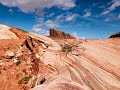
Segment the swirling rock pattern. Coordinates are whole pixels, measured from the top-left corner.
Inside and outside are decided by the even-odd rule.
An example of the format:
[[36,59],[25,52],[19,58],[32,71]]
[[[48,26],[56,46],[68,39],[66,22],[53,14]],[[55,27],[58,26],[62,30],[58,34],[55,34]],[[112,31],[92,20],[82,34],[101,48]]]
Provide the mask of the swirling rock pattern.
[[[19,34],[19,30],[15,30],[13,34],[12,32],[6,37],[5,35],[1,36],[5,40],[1,39],[0,42],[0,90],[120,90],[120,39],[118,38],[107,39],[99,40],[79,40],[75,39],[73,40],[69,39],[53,40],[48,37],[41,36],[36,34],[25,32],[21,32],[21,30]],[[72,51],[67,53],[66,52],[62,52],[61,47],[60,45],[64,45],[65,44],[69,45],[72,47]],[[12,57],[8,58],[5,58],[6,55],[10,56],[11,54],[7,53],[8,51],[12,53]],[[23,38],[22,38],[18,35],[22,35],[25,37]],[[10,29],[11,28],[7,28],[7,30]],[[14,35],[14,37],[10,38]],[[7,34],[9,33],[8,31]]]

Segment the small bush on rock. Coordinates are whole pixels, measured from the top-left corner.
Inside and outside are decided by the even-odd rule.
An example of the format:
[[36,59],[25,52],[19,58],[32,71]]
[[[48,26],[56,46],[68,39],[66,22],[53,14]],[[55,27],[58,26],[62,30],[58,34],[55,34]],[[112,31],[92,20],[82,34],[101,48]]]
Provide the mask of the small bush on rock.
[[72,51],[72,47],[68,46],[69,45],[65,45],[63,46],[62,47],[62,52],[67,52],[67,53]]
[[23,79],[24,83],[27,84],[30,78],[29,76],[25,76]]

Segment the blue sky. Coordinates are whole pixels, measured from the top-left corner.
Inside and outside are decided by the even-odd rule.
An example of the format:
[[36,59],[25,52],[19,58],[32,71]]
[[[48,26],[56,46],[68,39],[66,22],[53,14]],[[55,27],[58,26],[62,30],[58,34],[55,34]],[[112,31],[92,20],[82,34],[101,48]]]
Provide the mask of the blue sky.
[[53,29],[61,30],[76,36],[78,37],[93,38],[107,38],[112,34],[120,31],[120,0],[0,0],[0,24],[4,24],[9,26],[14,27],[20,28],[27,31],[34,32],[40,34],[47,35],[49,34],[48,31],[50,28],[55,28]]

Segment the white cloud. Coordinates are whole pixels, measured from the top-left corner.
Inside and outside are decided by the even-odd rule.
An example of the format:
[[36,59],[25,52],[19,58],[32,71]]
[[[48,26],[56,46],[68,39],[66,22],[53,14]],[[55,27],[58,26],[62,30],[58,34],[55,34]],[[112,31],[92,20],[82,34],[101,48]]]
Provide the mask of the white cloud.
[[113,21],[120,20],[120,14],[118,15],[110,14],[109,17],[107,17],[103,20],[107,22],[109,21]]
[[72,34],[70,34],[78,39],[85,39],[85,37],[81,37],[75,32]]
[[89,11],[85,13],[84,16],[84,17],[88,17],[91,16],[91,11],[90,13]]
[[35,9],[39,9],[43,10],[45,8],[50,8],[54,6],[56,6],[63,9],[69,9],[75,7],[75,1],[73,0],[0,0],[0,3],[6,6],[11,7],[18,7],[21,11],[26,12],[34,12],[37,10]]
[[11,14],[13,14],[14,10],[13,12],[13,9],[9,9],[8,12]]
[[105,5],[103,5],[98,8],[103,8],[101,9],[105,8]]
[[77,33],[73,33],[72,36],[76,37],[78,40],[79,37]]
[[111,7],[109,7],[109,10],[114,10],[118,7],[120,6],[120,0],[113,0],[113,3]]
[[49,31],[48,31],[45,29],[43,28],[49,28],[53,29],[60,26],[59,25],[59,24],[51,20],[44,21],[44,19],[42,18],[38,18],[37,21],[38,24],[35,24],[32,29],[34,32],[42,35],[48,36],[49,35]]
[[48,17],[52,17],[56,14],[54,13],[50,13],[50,14],[46,16]]
[[61,14],[59,15],[55,18],[56,21],[60,23],[65,22],[66,16],[67,15]]
[[93,6],[94,7],[98,5],[98,1],[97,3],[94,3]]
[[89,12],[93,9],[88,8],[84,9],[84,13],[85,13]]
[[72,14],[74,15],[69,15],[66,17],[66,21],[71,21],[76,19],[78,15],[76,14]]
[[120,19],[120,13],[118,16],[118,19]]
[[63,19],[64,17],[64,15],[62,14],[58,16],[57,15],[56,19]]
[[101,13],[103,14],[100,15],[104,15],[109,13],[111,11],[107,10]]
[[45,23],[45,27],[46,26],[49,28],[54,28],[59,27],[59,24],[51,20],[47,20]]
[[35,10],[35,15],[36,15],[40,16],[44,14],[44,11],[42,9],[39,9]]
[[66,13],[61,14],[56,17],[55,19],[59,22],[71,21],[76,19],[79,15],[75,13],[76,14],[74,14],[70,12],[66,12]]
[[80,37],[80,39],[87,39],[84,37]]
[[38,25],[34,25],[32,29],[34,32],[42,35],[48,36],[49,35],[49,31],[47,31],[41,27],[41,24],[36,24]]
[[120,7],[120,0],[113,0],[112,3],[112,4],[107,10],[103,11],[101,15],[104,15],[109,13],[114,10],[118,7]]
[[45,17],[44,16],[36,17],[36,22],[37,24],[33,26],[33,29],[32,30],[37,33],[44,35],[45,35],[46,31],[45,29],[56,29],[57,27],[61,28],[62,23],[64,23],[66,21],[71,21],[75,19],[77,19],[75,18],[79,15],[77,14],[72,14],[71,12],[68,12],[61,14],[57,16],[53,19],[47,19],[50,17],[56,14],[54,13],[48,14],[46,17],[48,18],[44,19]]
[[110,18],[106,18],[107,19],[103,20],[107,22],[110,21]]
[[39,23],[43,23],[44,22],[44,18],[41,17],[39,18],[36,17],[36,22]]

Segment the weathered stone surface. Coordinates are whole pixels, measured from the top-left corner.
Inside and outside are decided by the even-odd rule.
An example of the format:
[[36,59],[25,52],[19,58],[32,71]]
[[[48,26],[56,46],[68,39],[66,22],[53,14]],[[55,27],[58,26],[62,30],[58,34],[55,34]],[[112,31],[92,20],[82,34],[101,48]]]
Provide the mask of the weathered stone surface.
[[14,56],[14,52],[9,50],[7,50],[4,56],[4,58],[8,59],[12,59]]
[[10,28],[10,31],[14,33],[19,39],[25,39],[28,32],[25,31],[17,28]]
[[9,30],[10,28],[11,30],[11,27],[4,25],[0,25],[0,39],[18,39],[18,38],[14,33]]
[[50,36],[49,37],[62,39],[75,39],[75,37],[71,36],[71,35],[58,30],[50,29]]

